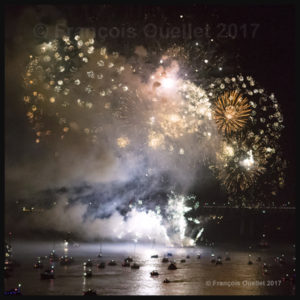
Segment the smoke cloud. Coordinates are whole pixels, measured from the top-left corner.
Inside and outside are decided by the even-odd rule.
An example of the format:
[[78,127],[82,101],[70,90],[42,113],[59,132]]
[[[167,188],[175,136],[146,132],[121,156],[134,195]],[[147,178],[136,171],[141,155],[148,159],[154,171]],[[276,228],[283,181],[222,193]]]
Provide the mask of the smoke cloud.
[[[206,160],[212,159],[218,140],[216,130],[208,115],[209,108],[204,100],[197,107],[195,103],[183,106],[188,100],[187,94],[196,101],[206,97],[203,90],[181,77],[180,66],[176,58],[164,54],[164,66],[159,60],[155,60],[143,45],[137,43],[130,56],[121,55],[107,49],[105,43],[96,41],[88,46],[83,44],[96,37],[87,29],[82,29],[78,34],[82,40],[83,46],[74,52],[70,51],[70,59],[75,65],[69,66],[65,56],[55,61],[56,50],[48,56],[47,47],[62,47],[49,38],[57,28],[57,23],[68,25],[62,14],[57,8],[38,6],[19,10],[13,26],[10,15],[14,9],[7,11],[6,54],[6,162],[5,175],[7,212],[6,227],[19,232],[23,230],[46,230],[69,231],[86,240],[98,238],[118,240],[141,239],[145,241],[159,241],[167,244],[181,239],[170,232],[172,221],[164,221],[163,216],[168,214],[168,195],[172,190],[184,194],[195,182],[197,173]],[[15,213],[10,209],[19,200],[24,200],[25,206],[33,207],[38,212],[20,216],[20,222],[15,222]],[[38,122],[33,117],[30,123],[30,112],[37,110],[23,102],[23,98],[32,100],[34,94],[41,95],[43,104],[34,104],[41,113]],[[47,18],[47,39],[41,39],[37,34],[37,24],[43,24]],[[36,81],[33,87],[27,87],[31,84],[25,72],[32,74]],[[42,62],[38,66],[30,59],[29,55],[38,56]],[[86,52],[90,51],[96,55],[87,56]],[[178,86],[184,86],[183,90],[178,91]],[[49,69],[45,66],[50,59]]]

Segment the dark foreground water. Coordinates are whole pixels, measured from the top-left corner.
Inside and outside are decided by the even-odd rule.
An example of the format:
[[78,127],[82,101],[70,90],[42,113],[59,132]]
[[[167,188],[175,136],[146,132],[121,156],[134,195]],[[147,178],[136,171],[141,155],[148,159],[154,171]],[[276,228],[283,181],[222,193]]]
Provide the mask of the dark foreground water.
[[[23,295],[83,295],[83,291],[91,288],[96,290],[98,295],[291,295],[295,293],[294,285],[281,279],[288,273],[291,277],[295,263],[295,250],[292,245],[279,246],[261,250],[253,248],[249,250],[246,246],[242,249],[234,249],[229,246],[211,248],[207,247],[185,248],[169,248],[151,245],[117,244],[103,244],[102,249],[103,255],[102,259],[96,258],[99,251],[99,244],[82,244],[75,246],[69,246],[69,255],[76,260],[71,266],[61,266],[55,262],[55,279],[47,280],[40,280],[41,269],[34,269],[33,265],[37,256],[47,256],[53,248],[53,243],[21,242],[12,242],[13,252],[13,258],[21,264],[13,270],[10,277],[5,279],[5,289],[7,290],[21,284],[21,291]],[[168,263],[161,263],[162,257],[169,252],[172,253],[177,265],[178,270],[168,270]],[[92,268],[93,276],[89,278],[83,278],[83,264],[89,257],[94,263]],[[120,266],[126,256],[133,256],[135,262],[140,263],[140,269],[134,269]],[[108,262],[111,258],[117,261],[117,266],[108,266],[104,269],[98,269],[96,264],[102,261]],[[211,264],[211,253],[222,256],[222,265]],[[64,255],[63,243],[56,243],[54,247],[58,255]],[[286,264],[279,264],[273,259],[284,252]],[[269,264],[268,275],[263,274],[263,262]],[[160,275],[152,278],[149,273],[156,269]],[[225,261],[225,252],[229,252],[230,261]],[[44,259],[44,269],[49,265],[48,260]],[[248,265],[249,254],[251,254],[252,265]],[[158,254],[160,258],[150,258],[153,254]],[[165,278],[169,279],[171,283],[162,283]],[[256,261],[257,257],[261,257],[261,262]],[[197,259],[197,254],[201,254],[201,259]],[[185,263],[180,262],[182,258],[186,259]],[[190,254],[190,258],[185,257]]]

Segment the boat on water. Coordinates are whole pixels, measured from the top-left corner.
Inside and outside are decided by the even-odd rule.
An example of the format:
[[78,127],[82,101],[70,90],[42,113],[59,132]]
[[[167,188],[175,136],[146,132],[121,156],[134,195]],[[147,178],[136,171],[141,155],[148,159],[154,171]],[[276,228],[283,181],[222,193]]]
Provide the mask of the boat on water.
[[263,273],[264,275],[268,275],[271,267],[271,265],[268,265],[268,264],[264,262],[262,267]]
[[248,258],[249,256],[248,265],[252,265],[253,263],[251,259],[251,253],[250,255],[249,253]]
[[295,284],[296,282],[296,273],[294,272],[291,274],[287,273],[281,278],[282,282],[288,282],[292,284]]
[[89,289],[82,294],[85,296],[97,296],[97,294],[95,290],[93,289]]
[[261,239],[258,245],[259,248],[265,249],[270,248],[270,246],[267,240],[266,241],[266,236],[267,235],[263,234]]
[[102,243],[100,243],[100,247],[99,252],[97,256],[99,258],[101,258],[103,256],[102,251]]
[[166,279],[164,279],[163,283],[170,283],[170,279],[169,281],[166,277]]
[[49,255],[49,260],[52,261],[58,261],[59,259],[58,255],[55,253],[55,250],[52,250]]
[[154,270],[149,274],[152,276],[159,276],[159,275],[158,271]]
[[5,258],[10,259],[11,259],[12,255],[12,247],[9,243],[5,243]]
[[129,256],[130,257],[128,257],[123,261],[133,262],[133,258]]
[[187,261],[185,259],[180,259],[182,260],[179,262],[184,263]]
[[216,263],[215,255],[212,253],[211,256],[211,263]]
[[116,266],[117,264],[115,260],[111,260],[108,264],[110,266]]
[[85,270],[83,274],[83,276],[87,278],[92,277],[92,270],[90,269],[86,270]]
[[44,280],[49,279],[53,279],[55,278],[54,273],[54,268],[51,268],[44,271],[44,272],[40,274],[41,279]]
[[22,295],[21,290],[21,284],[19,284],[17,288],[14,288],[4,292],[4,296],[20,296]]
[[151,258],[158,258],[158,257],[157,253],[156,255],[152,255]]
[[222,265],[222,261],[220,257],[218,257],[216,263],[216,265]]
[[40,258],[41,257],[38,257],[36,262],[34,263],[33,267],[36,269],[43,268],[43,264]]
[[177,268],[177,267],[175,263],[171,263],[168,267],[168,270],[176,270]]
[[266,263],[263,263],[263,269],[268,269],[268,267]]
[[4,268],[5,272],[12,271],[14,267],[19,267],[20,265],[17,261],[13,260],[12,249],[11,245],[9,243],[5,243],[5,253],[4,264]]
[[87,267],[92,267],[93,265],[92,261],[90,260],[92,259],[88,259],[86,262],[85,261],[83,265]]
[[165,263],[169,262],[169,259],[166,257],[165,256],[162,260],[163,263]]
[[268,242],[264,240],[263,240],[261,241],[260,241],[258,245],[259,247],[260,248],[266,249],[271,247],[270,246]]
[[130,262],[126,260],[122,263],[122,267],[130,267]]
[[141,267],[136,263],[135,263],[130,267],[133,269],[138,269]]
[[105,268],[106,265],[105,262],[101,262],[97,265],[98,267],[99,268],[103,268],[101,269]]
[[60,259],[60,265],[69,265],[73,263],[74,261],[75,260],[71,257],[68,257],[66,254],[64,257],[63,255]]
[[8,271],[12,271],[13,269],[13,261],[8,259],[5,259],[4,266],[4,270]]

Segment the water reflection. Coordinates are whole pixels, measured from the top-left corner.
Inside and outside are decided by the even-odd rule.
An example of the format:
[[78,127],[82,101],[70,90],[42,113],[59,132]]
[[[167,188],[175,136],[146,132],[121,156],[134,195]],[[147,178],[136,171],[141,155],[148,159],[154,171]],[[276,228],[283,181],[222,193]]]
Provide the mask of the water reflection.
[[[138,243],[118,244],[103,244],[102,249],[103,256],[98,258],[99,244],[83,244],[78,247],[69,246],[68,254],[74,258],[74,263],[64,267],[54,261],[55,271],[55,280],[40,281],[40,270],[34,269],[33,264],[37,256],[43,256],[49,254],[49,249],[52,249],[51,243],[14,243],[13,248],[14,258],[20,262],[21,266],[15,270],[10,278],[5,279],[5,288],[9,289],[18,283],[22,283],[22,294],[27,295],[81,295],[88,289],[95,289],[98,295],[211,295],[229,294],[233,295],[292,294],[292,287],[268,287],[260,285],[249,284],[254,281],[278,280],[287,267],[295,263],[295,252],[282,250],[266,251],[258,252],[251,248],[251,257],[252,265],[248,265],[249,258],[249,249],[242,251],[230,251],[230,260],[225,260],[229,255],[228,251],[221,248],[168,248],[158,245],[143,245]],[[134,262],[140,265],[140,269],[132,269],[128,267],[122,267],[122,263],[127,256],[132,256]],[[83,276],[83,265],[89,258],[92,262],[92,276],[88,278]],[[170,261],[175,259],[177,270],[168,270],[169,262],[165,263],[162,262],[163,257],[168,257]],[[274,263],[274,256],[285,252],[285,264]],[[239,286],[219,285],[223,282],[240,282]],[[264,262],[271,266],[266,275],[263,271]],[[57,247],[56,252],[61,256],[64,252],[63,243],[61,248]],[[108,266],[107,263],[112,259],[116,260],[117,266]],[[102,261],[106,261],[106,267],[102,269],[96,266]],[[150,272],[157,269],[159,276],[151,277]],[[215,263],[211,263],[211,255],[212,251],[215,258]],[[215,264],[218,259],[222,260],[222,264]],[[163,282],[167,277],[170,283]],[[150,258],[157,254],[159,258]]]

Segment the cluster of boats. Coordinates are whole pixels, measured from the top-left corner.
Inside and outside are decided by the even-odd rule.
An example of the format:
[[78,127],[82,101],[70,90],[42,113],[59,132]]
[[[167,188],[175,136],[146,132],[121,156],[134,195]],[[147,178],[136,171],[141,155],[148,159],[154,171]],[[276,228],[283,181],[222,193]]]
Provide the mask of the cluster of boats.
[[74,261],[75,260],[71,257],[67,257],[69,256],[65,255],[61,257],[60,260],[60,265],[69,265],[73,263]]
[[[44,269],[45,261],[46,259],[48,267],[39,275],[42,280],[55,279],[55,270],[54,266],[56,261],[62,266],[67,266],[74,263],[74,259],[66,254],[60,257],[52,250],[48,256],[38,257],[33,266],[36,269]],[[7,242],[5,245],[5,256],[4,273],[5,277],[9,277],[9,273],[13,268],[13,267],[18,265],[12,258],[12,248]],[[172,258],[173,254],[169,252],[164,255],[161,259],[161,263],[169,263],[167,270],[177,270],[177,263]],[[93,276],[92,269],[95,263],[90,259],[89,259],[83,263],[83,276],[87,278]],[[132,269],[139,269],[140,265],[134,261],[132,257],[128,256],[122,261],[121,266],[124,267],[129,267]],[[295,269],[291,273],[287,273],[282,277],[282,281],[285,282],[295,283],[296,274]],[[107,262],[101,261],[95,265],[99,269],[103,269],[107,266],[115,266],[119,265],[112,259]],[[217,265],[221,265],[223,264],[221,255],[216,257],[213,252],[211,255],[211,263]],[[287,264],[284,254],[283,255],[274,258],[275,262],[281,265]],[[5,295],[21,295],[20,287],[7,291]],[[263,263],[262,268],[263,274],[266,275],[270,272],[270,265]],[[94,289],[90,289],[85,291],[83,295],[89,296],[98,294]],[[156,269],[149,273],[152,278],[160,275]],[[179,263],[185,263],[191,257],[187,254],[186,257],[181,259]],[[231,259],[227,251],[225,254],[225,261],[230,261]],[[251,254],[249,254],[248,266],[254,264],[251,258]],[[151,259],[159,258],[159,254],[151,255]],[[170,283],[171,281],[166,277],[162,283]],[[100,247],[100,251],[97,257],[102,259],[102,252]],[[261,257],[257,257],[256,261],[261,263]],[[201,254],[197,254],[197,259],[202,259]],[[268,247],[265,243],[262,247]],[[294,256],[294,262],[296,259]]]
[[[86,277],[91,277],[92,275],[92,270],[90,269],[91,266],[92,268],[93,264],[91,260],[89,258],[87,261],[83,263],[83,267],[84,271],[83,276]],[[140,265],[134,262],[132,265],[133,259],[130,257],[126,257],[128,258],[125,258],[122,264],[122,267],[131,267],[131,269],[139,269],[140,267]],[[106,262],[102,261],[96,265],[100,269],[104,269],[106,266]],[[117,266],[117,262],[116,261],[112,259],[107,264],[109,266]],[[89,268],[89,269],[86,269],[88,266]]]
[[20,296],[22,295],[21,290],[21,284],[19,284],[18,287],[14,288],[4,292],[4,296]]
[[13,259],[12,252],[12,248],[10,244],[9,243],[5,243],[5,250],[4,267],[4,277],[7,278],[11,276],[11,273],[15,267],[19,267],[20,265],[19,263],[14,260]]
[[[215,264],[216,265],[220,265],[224,264],[222,262],[222,257],[220,256],[216,257],[218,258],[216,259],[214,254],[212,252],[211,257],[211,263]],[[226,260],[230,260],[230,258],[231,257],[227,256],[228,259]]]
[[125,258],[123,263],[122,264],[123,267],[131,267],[131,269],[138,269],[140,268],[139,264],[135,263],[131,264],[133,262],[133,258],[132,257],[128,257],[126,258]]
[[41,257],[37,257],[37,261],[33,264],[33,268],[38,269],[43,269],[44,265],[43,260],[48,259],[49,259],[48,263],[49,267],[45,271],[40,274],[41,279],[53,279],[55,278],[54,273],[54,262],[59,262],[61,266],[64,266],[71,265],[74,261],[73,257],[69,257],[68,255],[64,255],[60,257],[55,253],[55,250],[52,250],[48,256]]

